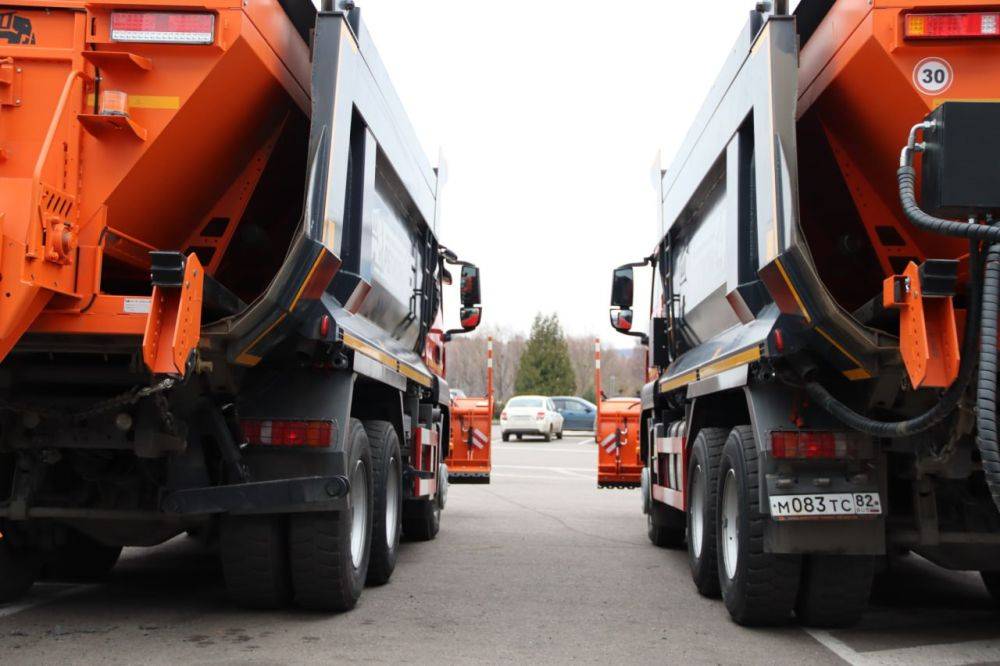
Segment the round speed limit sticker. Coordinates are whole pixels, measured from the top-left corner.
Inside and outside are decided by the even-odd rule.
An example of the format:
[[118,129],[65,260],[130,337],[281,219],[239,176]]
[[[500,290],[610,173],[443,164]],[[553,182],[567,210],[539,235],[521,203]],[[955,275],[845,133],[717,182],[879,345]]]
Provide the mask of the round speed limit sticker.
[[926,95],[937,95],[948,89],[953,82],[954,74],[952,67],[947,61],[941,58],[927,58],[920,61],[914,69],[913,78],[916,87]]

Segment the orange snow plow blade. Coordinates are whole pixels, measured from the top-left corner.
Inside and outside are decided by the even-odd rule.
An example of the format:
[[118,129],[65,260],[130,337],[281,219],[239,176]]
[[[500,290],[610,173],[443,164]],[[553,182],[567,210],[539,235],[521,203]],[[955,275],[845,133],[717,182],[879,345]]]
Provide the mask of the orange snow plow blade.
[[492,466],[491,461],[491,438],[493,409],[494,403],[493,376],[492,337],[487,341],[487,395],[483,397],[454,398],[452,404],[450,434],[451,441],[449,455],[446,461],[450,481],[455,482],[489,483]]
[[595,441],[598,446],[598,469],[597,484],[599,488],[626,488],[639,487],[643,466],[640,449],[640,433],[641,401],[637,398],[604,398],[601,389],[600,342],[595,339],[595,390],[597,406],[597,416],[595,422]]

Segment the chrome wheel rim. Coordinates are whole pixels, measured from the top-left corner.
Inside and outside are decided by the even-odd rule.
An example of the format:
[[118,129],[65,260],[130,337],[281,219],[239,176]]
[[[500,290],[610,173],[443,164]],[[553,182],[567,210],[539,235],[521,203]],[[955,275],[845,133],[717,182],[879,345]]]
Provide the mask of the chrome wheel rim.
[[397,532],[399,513],[400,485],[399,476],[399,460],[393,457],[389,462],[388,477],[386,487],[385,528],[386,532],[386,541],[390,549],[394,547],[394,543]]
[[359,568],[363,558],[364,545],[368,516],[367,508],[368,498],[368,480],[363,462],[359,460],[356,464],[351,477],[351,511],[352,515],[351,534],[351,554],[353,566]]
[[698,465],[695,469],[690,488],[692,503],[690,508],[691,524],[691,532],[690,536],[693,554],[696,558],[700,557],[703,545],[704,523],[704,483],[702,466]]
[[739,505],[736,476],[735,471],[730,468],[725,478],[723,489],[722,536],[723,555],[724,565],[727,577],[731,580],[735,578],[738,563],[739,533],[738,527]]

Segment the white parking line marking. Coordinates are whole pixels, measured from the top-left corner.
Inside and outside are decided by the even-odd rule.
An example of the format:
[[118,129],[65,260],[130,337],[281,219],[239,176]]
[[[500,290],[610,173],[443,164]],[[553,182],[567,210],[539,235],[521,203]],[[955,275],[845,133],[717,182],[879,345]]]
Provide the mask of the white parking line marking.
[[100,586],[95,584],[80,585],[76,584],[36,583],[33,587],[28,598],[22,602],[5,606],[0,606],[0,618],[5,618],[59,599],[95,589]]
[[992,639],[955,643],[939,644],[863,652],[856,651],[844,642],[826,631],[814,630],[805,631],[837,656],[853,666],[961,666],[969,664],[1000,662],[1000,639]]

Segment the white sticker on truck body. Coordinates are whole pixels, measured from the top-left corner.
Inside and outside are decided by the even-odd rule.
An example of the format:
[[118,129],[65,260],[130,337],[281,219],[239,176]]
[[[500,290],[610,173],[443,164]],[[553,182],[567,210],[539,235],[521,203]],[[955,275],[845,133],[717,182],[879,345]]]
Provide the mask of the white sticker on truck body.
[[942,93],[950,87],[954,79],[954,71],[949,63],[942,58],[931,57],[921,60],[914,69],[913,80],[918,90],[927,95],[937,95]]

